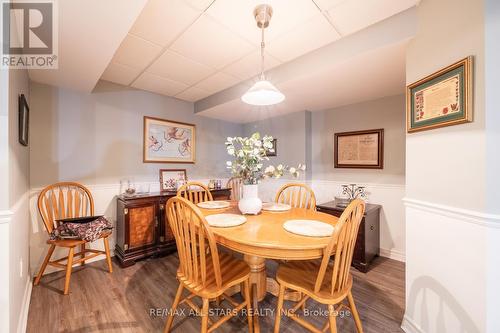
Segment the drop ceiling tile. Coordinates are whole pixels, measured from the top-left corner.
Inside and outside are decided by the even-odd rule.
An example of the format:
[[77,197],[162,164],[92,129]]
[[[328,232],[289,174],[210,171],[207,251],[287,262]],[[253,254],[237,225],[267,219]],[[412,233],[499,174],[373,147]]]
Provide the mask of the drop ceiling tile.
[[[244,80],[249,78],[260,74],[261,59],[260,50],[258,50],[246,56],[232,64],[224,68],[224,72],[232,75]],[[264,64],[266,71],[282,63],[267,52],[266,51]]]
[[207,78],[195,85],[195,87],[206,91],[212,94],[225,89],[233,85],[234,85],[240,81],[239,79],[231,75],[227,74],[223,72],[218,72],[213,75]]
[[313,0],[322,10],[326,10],[332,7],[340,4],[342,2],[349,1],[351,0]]
[[145,72],[136,80],[132,84],[133,87],[165,95],[170,96],[174,96],[188,87],[188,85]]
[[124,85],[128,85],[141,73],[142,69],[140,68],[132,67],[116,63],[111,62],[103,73],[100,79],[104,80]]
[[194,102],[199,100],[210,95],[210,93],[202,89],[200,89],[195,87],[191,87],[176,95],[175,97],[184,100]]
[[255,7],[264,2],[272,6],[273,12],[269,27],[265,29],[266,40],[270,40],[283,33],[300,23],[315,15],[319,12],[312,0],[269,0],[265,1],[259,0],[216,0],[206,12],[210,16],[256,45],[260,45],[261,31],[257,26],[253,14]]
[[197,9],[203,11],[205,11],[210,5],[215,0],[183,0],[187,3]]
[[343,36],[353,33],[369,26],[407,9],[416,5],[418,0],[350,0],[348,1],[344,1],[328,10],[328,14],[331,18],[333,23],[335,26]]
[[207,66],[194,61],[187,58],[172,51],[168,50],[158,58],[146,71],[166,78],[167,78],[190,85],[194,84],[214,73],[215,70]]
[[116,52],[112,60],[114,62],[138,68],[145,68],[155,57],[159,55],[162,49],[161,47],[155,44],[143,39],[139,37],[128,34],[122,42],[120,46]]
[[322,14],[318,14],[301,25],[297,26],[291,30],[268,43],[268,52],[277,58],[285,62],[289,61],[297,57],[312,51],[336,40],[340,38],[340,36]]
[[129,32],[163,46],[167,46],[176,38],[191,24],[192,24],[201,13],[201,11],[194,8],[181,0],[149,0]]
[[203,15],[178,39],[172,44],[171,49],[184,56],[211,67],[220,68],[234,61],[251,52],[254,46],[212,19]]

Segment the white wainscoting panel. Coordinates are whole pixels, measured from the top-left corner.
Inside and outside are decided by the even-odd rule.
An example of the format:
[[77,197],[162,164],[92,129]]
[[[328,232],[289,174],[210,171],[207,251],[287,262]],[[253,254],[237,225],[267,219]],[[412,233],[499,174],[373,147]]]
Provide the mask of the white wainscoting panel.
[[[380,217],[380,255],[386,257],[400,261],[405,261],[405,221],[403,201],[402,200],[405,194],[405,186],[401,184],[388,184],[362,183],[358,184],[366,187],[367,197],[367,202],[382,205]],[[322,180],[312,180],[312,187],[317,197],[317,202],[322,203],[334,200],[334,197],[341,193],[341,186],[350,182],[345,182]]]

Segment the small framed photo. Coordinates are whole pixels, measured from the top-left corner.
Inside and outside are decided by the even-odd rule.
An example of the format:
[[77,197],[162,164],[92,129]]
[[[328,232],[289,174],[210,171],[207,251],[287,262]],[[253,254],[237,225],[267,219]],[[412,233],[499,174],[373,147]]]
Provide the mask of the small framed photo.
[[471,55],[418,81],[409,85],[406,93],[407,107],[407,129],[408,133],[471,122],[473,113],[472,106],[472,82],[473,78],[472,65],[473,61]]
[[375,129],[373,130],[369,130],[348,132],[336,133],[334,135],[334,168],[340,168],[376,169],[383,169],[383,143],[384,129]]
[[143,152],[143,163],[195,163],[196,149],[196,134],[195,125],[151,117],[144,117]]
[[266,156],[271,157],[277,156],[277,140],[275,137],[272,142],[273,146],[273,150],[275,151],[271,152],[268,152],[267,151]]
[[20,144],[24,146],[28,146],[29,140],[29,108],[24,94],[20,94],[18,100],[18,125],[19,135],[18,139]]
[[186,169],[159,169],[160,183],[160,189],[162,192],[167,191],[176,191],[179,184],[185,184],[187,181]]

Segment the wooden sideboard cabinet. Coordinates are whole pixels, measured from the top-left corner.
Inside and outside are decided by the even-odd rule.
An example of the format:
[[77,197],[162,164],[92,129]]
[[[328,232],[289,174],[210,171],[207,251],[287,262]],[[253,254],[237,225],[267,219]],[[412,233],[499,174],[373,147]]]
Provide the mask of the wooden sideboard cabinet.
[[[367,272],[370,264],[374,257],[379,255],[380,239],[380,211],[382,206],[374,204],[367,204],[363,218],[360,225],[359,229],[352,262],[352,266],[353,266],[362,272]],[[345,208],[336,206],[334,200],[323,204],[317,205],[317,210],[321,212],[327,213],[335,216],[340,217]]]
[[[119,195],[117,201],[117,214],[116,237],[115,256],[122,267],[126,267],[135,264],[136,261],[150,256],[160,256],[176,251],[175,240],[168,224],[166,217],[165,208],[167,200],[176,195],[176,192],[160,192],[143,195],[129,196]],[[214,200],[230,200],[231,190],[224,188],[211,190]]]

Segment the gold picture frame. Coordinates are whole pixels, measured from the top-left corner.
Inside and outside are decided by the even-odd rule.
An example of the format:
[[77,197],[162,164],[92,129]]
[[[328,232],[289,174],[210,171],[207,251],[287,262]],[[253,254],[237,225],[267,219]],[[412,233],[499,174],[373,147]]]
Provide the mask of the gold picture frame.
[[196,126],[192,124],[145,116],[144,118],[143,137],[143,163],[195,163],[196,151]]
[[407,125],[407,132],[410,133],[470,122],[472,122],[473,116],[472,101],[473,79],[473,57],[469,56],[418,81],[407,86],[406,93]]

